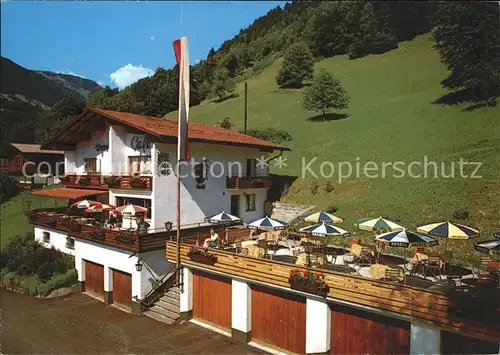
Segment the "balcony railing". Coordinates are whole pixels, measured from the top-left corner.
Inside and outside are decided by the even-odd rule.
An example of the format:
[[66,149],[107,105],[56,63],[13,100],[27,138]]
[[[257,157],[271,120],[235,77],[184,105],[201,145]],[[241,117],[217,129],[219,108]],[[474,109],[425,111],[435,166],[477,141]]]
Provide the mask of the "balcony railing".
[[83,222],[79,217],[66,215],[61,213],[33,212],[27,212],[30,223],[38,226],[57,230],[68,234],[68,237],[80,238],[117,247],[121,249],[139,252],[164,248],[166,240],[170,239],[175,233],[175,231],[152,233],[140,236],[136,230],[119,230],[91,224],[95,221],[91,219],[87,219]]
[[[345,273],[341,273],[325,269],[312,268],[313,273],[322,273],[329,288],[327,300],[353,303],[359,305],[400,314],[402,318],[411,318],[421,322],[434,324],[437,328],[458,330],[472,337],[496,342],[500,341],[500,323],[498,323],[500,312],[496,305],[490,305],[487,312],[482,311],[474,316],[455,313],[456,304],[465,305],[454,294],[435,290],[428,290],[411,286],[365,278]],[[262,258],[258,258],[231,252],[210,249],[210,253],[217,258],[215,264],[209,265],[192,260],[188,257],[188,253],[194,246],[182,242],[180,254],[182,264],[204,269],[232,277],[242,278],[272,286],[291,288],[289,278],[291,270],[308,270],[302,266]],[[167,242],[166,254],[167,260],[176,261],[176,242]],[[468,300],[467,305],[474,303],[478,305],[477,309],[485,305],[485,301],[493,299],[496,295],[485,295],[484,299]]]
[[78,174],[68,174],[62,179],[61,184],[66,187],[71,187],[93,189],[130,189],[150,191],[152,190],[152,177],[148,176],[140,176],[140,177],[116,175],[108,176],[97,174],[90,174],[86,175]]
[[244,189],[265,188],[272,188],[272,179],[269,177],[260,177],[227,177],[227,189]]

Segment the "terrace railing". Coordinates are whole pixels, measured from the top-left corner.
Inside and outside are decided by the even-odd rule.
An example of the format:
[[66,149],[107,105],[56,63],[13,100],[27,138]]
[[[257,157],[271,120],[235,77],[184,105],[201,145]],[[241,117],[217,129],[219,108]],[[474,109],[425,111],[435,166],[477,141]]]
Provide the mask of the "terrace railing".
[[[397,313],[405,317],[411,317],[420,321],[430,323],[439,328],[464,332],[472,337],[500,343],[500,310],[492,308],[483,319],[477,317],[467,318],[454,313],[453,308],[456,302],[452,294],[393,283],[380,281],[328,270],[315,268],[310,270],[316,273],[322,273],[325,277],[325,282],[329,285],[328,299],[349,302],[382,310]],[[277,261],[210,249],[210,253],[216,256],[217,260],[214,265],[203,264],[190,260],[188,253],[193,246],[183,243],[181,247],[181,260],[182,264],[210,270],[230,276],[242,278],[274,286],[289,288],[289,277],[292,270],[307,270],[306,267]],[[167,242],[166,257],[172,261],[176,261],[176,242]],[[478,305],[482,301],[477,299]]]
[[243,189],[264,188],[272,188],[272,179],[269,177],[263,177],[257,176],[255,177],[227,177],[227,189]]

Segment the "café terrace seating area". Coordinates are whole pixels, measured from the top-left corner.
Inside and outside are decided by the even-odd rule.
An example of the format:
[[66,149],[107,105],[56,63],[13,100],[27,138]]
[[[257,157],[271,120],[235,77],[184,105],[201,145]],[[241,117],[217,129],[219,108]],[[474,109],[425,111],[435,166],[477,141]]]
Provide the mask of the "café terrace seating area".
[[[219,242],[209,245],[208,250],[218,250],[238,254],[310,268],[319,272],[326,270],[427,289],[448,291],[452,289],[467,291],[485,290],[485,292],[500,292],[499,271],[481,271],[480,269],[459,267],[447,262],[451,257],[451,253],[442,255],[430,248],[417,247],[413,249],[413,256],[407,261],[401,256],[388,253],[386,244],[380,242],[372,244],[362,244],[357,237],[346,239],[343,245],[324,244],[304,234],[288,230],[276,231],[258,231],[250,230],[242,226],[236,226],[225,229]],[[208,234],[182,238],[182,242],[197,247],[201,247]],[[486,269],[490,269],[489,265],[497,265],[490,257],[482,256],[482,266]]]

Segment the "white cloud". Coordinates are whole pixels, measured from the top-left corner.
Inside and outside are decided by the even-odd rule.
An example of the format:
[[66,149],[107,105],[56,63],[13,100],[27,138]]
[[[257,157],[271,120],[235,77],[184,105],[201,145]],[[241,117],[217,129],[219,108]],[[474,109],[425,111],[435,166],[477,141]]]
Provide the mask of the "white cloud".
[[76,73],[70,70],[56,70],[55,72],[59,74],[65,74],[74,76],[83,78],[83,75],[79,74]]
[[123,89],[128,86],[136,82],[140,79],[150,76],[154,74],[153,70],[149,68],[145,68],[141,65],[135,66],[129,63],[109,75],[109,77],[114,84],[120,89]]
[[99,80],[98,82],[97,80],[97,84],[101,86],[102,87],[103,87],[107,84],[103,81]]

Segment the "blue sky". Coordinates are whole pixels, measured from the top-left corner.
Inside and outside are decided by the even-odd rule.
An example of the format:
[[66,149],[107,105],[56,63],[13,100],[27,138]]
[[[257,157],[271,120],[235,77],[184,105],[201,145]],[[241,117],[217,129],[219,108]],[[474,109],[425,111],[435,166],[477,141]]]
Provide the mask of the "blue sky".
[[193,65],[199,59],[204,59],[211,47],[218,48],[223,41],[231,38],[257,18],[278,5],[285,5],[280,1],[268,1],[241,2],[237,1],[217,2],[61,2],[25,2],[1,1],[1,54],[26,68],[71,73],[91,79],[101,84],[121,87],[149,74],[158,67],[172,68],[175,61],[172,42],[185,34],[189,39],[190,60]]

